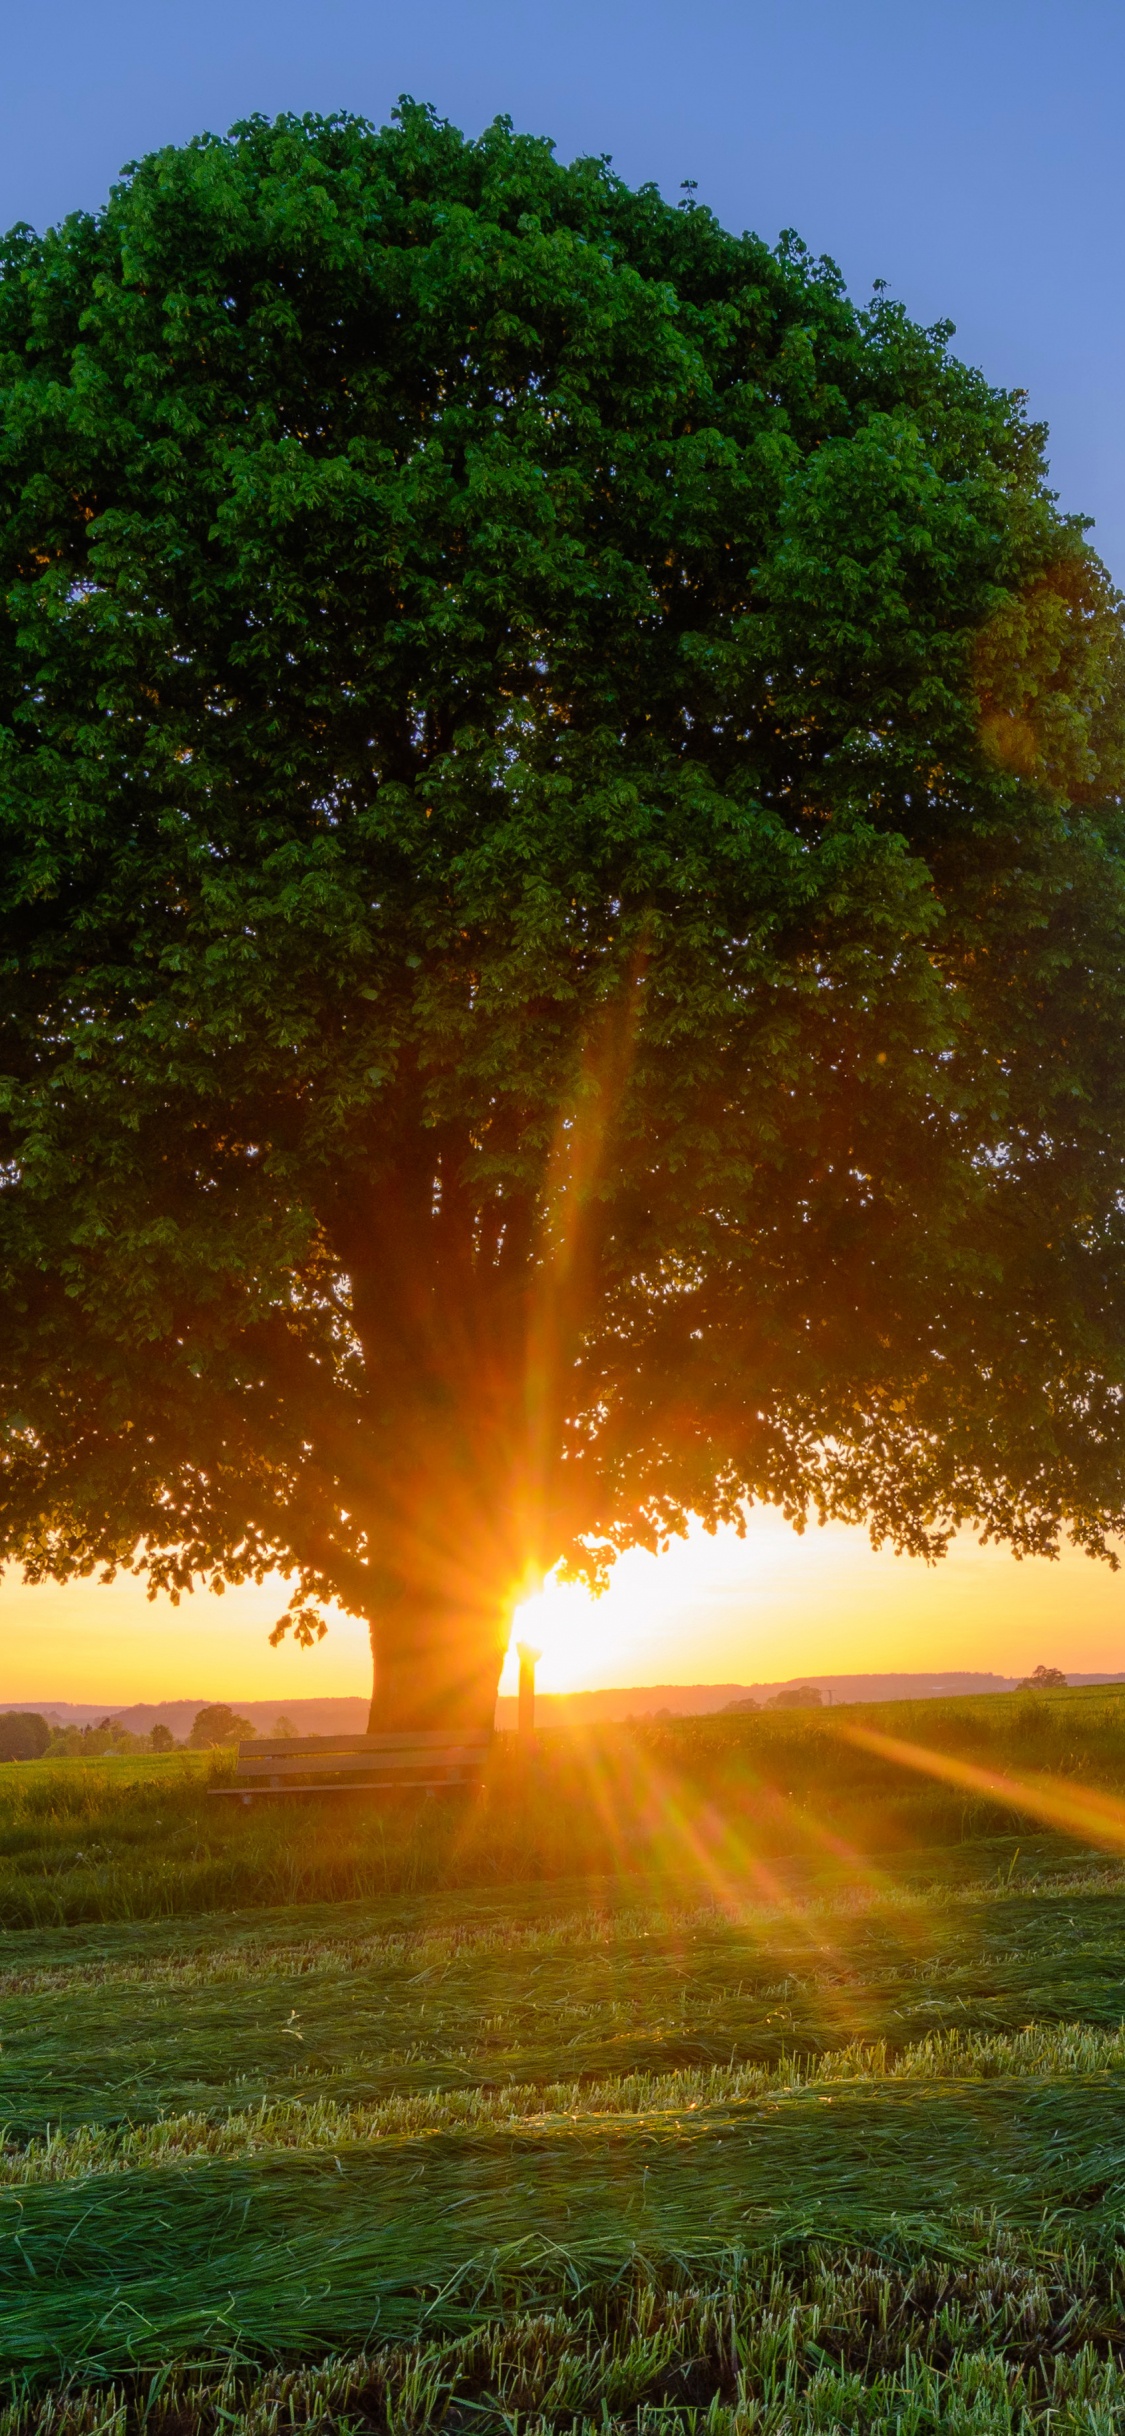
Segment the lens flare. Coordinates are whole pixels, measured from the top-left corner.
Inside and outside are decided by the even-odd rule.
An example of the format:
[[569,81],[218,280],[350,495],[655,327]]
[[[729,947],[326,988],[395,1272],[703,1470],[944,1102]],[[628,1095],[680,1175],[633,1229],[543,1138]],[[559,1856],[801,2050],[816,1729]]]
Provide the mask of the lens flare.
[[1008,1807],[1110,1851],[1125,1851],[1125,1801],[1058,1777],[1018,1776],[980,1765],[857,1725],[840,1727],[843,1738],[872,1753]]

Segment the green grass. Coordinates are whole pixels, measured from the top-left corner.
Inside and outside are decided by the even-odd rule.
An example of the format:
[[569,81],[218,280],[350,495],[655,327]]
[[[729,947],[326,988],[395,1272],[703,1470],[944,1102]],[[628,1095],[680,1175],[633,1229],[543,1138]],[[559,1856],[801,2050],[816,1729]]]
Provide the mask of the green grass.
[[[1125,1865],[948,1784],[924,1782],[842,1739],[838,1718],[785,1714],[556,1739],[530,1787],[502,1749],[485,1799],[465,1807],[339,1803],[245,1814],[207,1794],[220,1760],[62,1762],[0,1770],[4,1928],[0,1940],[0,2371],[11,2402],[0,2436],[276,2431],[319,2424],[344,2436],[534,2436],[618,2426],[638,2436],[803,2436],[804,2430],[1118,2431],[1125,2416]],[[878,1729],[997,1772],[1114,1792],[1125,1779],[1125,1701],[1067,1696],[872,1711]]]
[[[44,1762],[0,1767],[0,1929],[194,1916],[206,1911],[366,1900],[449,1889],[553,1882],[596,1873],[699,1876],[741,1884],[781,1860],[849,1877],[857,1854],[878,1863],[923,1846],[948,1846],[1009,1832],[1020,1806],[904,1769],[848,1739],[864,1722],[946,1759],[1076,1789],[1125,1790],[1125,1689],[1103,1691],[665,1721],[544,1737],[539,1766],[526,1781],[511,1737],[500,1737],[482,1798],[463,1803],[338,1799],[244,1809],[210,1794],[235,1764],[228,1754]],[[1107,1847],[1125,1851],[1125,1810],[1120,1831]],[[1029,1811],[1021,1822],[1034,1835],[1040,1822]]]
[[676,2138],[716,2117],[726,2139],[736,2118],[754,2103],[775,2115],[780,2101],[815,2095],[821,2104],[853,2085],[886,2092],[891,2086],[1063,2080],[1088,2083],[1093,2100],[1114,2091],[1125,2064],[1125,2024],[1111,2030],[1072,2023],[1039,2025],[1002,2035],[947,2029],[903,2048],[857,2041],[813,2056],[787,2055],[775,2064],[745,2063],[618,2074],[601,2081],[572,2080],[403,2091],[374,2102],[343,2101],[329,2094],[262,2098],[256,2105],[219,2114],[201,2111],[110,2125],[87,2122],[7,2142],[0,2152],[0,2187],[16,2188],[219,2158],[252,2158],[292,2152],[333,2156],[440,2134],[476,2139],[484,2133],[597,2141],[610,2128],[637,2129],[651,2139]]
[[173,2350],[229,2348],[235,2327],[244,2348],[289,2359],[442,2320],[451,2294],[456,2324],[484,2262],[546,2258],[554,2246],[583,2261],[626,2265],[636,2251],[701,2258],[793,2240],[874,2243],[889,2232],[917,2242],[980,2206],[1032,2231],[1048,2212],[1057,2232],[1083,2230],[1109,2240],[1125,2194],[1125,2128],[1111,2090],[1079,2083],[845,2085],[655,2125],[606,2121],[388,2140],[327,2153],[270,2154],[13,2189],[0,2196],[0,2286],[7,2367],[41,2374],[57,2361],[113,2372],[157,2365]]
[[522,1913],[507,1921],[498,1895],[449,1921],[434,1898],[397,1926],[390,1905],[225,1919],[186,1923],[10,1939],[4,1951],[31,1948],[3,1978],[0,2114],[22,2138],[54,2126],[136,2123],[189,2112],[244,2111],[268,2098],[369,2104],[398,2094],[570,2080],[814,2055],[863,2039],[905,2045],[947,2028],[992,2032],[1029,2022],[1085,2022],[1112,2030],[1124,2013],[1125,1889],[1116,1866],[1057,1876],[1040,1847],[1038,1877],[1010,1875],[1011,1852],[983,1855],[982,1879],[937,1891],[923,1883],[804,1899],[788,1913],[748,1905],[735,1917],[713,1905],[639,1907],[635,1884],[624,1907],[605,1884],[595,1908],[585,1887],[564,1910],[555,1887],[522,1898]]
[[[622,2269],[564,2257],[499,2261],[459,2291],[469,2327],[423,2328],[412,2342],[385,2340],[320,2366],[266,2369],[246,2363],[139,2374],[112,2386],[77,2383],[0,2415],[0,2436],[115,2436],[132,2424],[162,2436],[269,2436],[316,2427],[329,2436],[418,2436],[429,2428],[512,2436],[514,2430],[660,2431],[660,2436],[806,2436],[883,2430],[905,2436],[1117,2436],[1125,2409],[1125,2378],[1112,2348],[1125,2300],[1122,2258],[1061,2239],[1030,2239],[976,2219],[943,2244],[889,2237],[875,2251],[796,2244],[694,2265],[635,2257]],[[449,2292],[445,2309],[452,2320],[459,2294]]]

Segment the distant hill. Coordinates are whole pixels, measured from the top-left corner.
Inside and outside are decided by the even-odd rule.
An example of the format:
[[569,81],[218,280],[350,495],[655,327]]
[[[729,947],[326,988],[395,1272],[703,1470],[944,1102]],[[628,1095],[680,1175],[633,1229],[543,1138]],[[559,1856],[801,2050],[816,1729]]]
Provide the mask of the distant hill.
[[[541,1726],[619,1721],[665,1714],[673,1716],[714,1714],[741,1700],[753,1699],[764,1705],[780,1691],[807,1684],[821,1691],[825,1705],[979,1695],[1011,1691],[1021,1678],[985,1672],[948,1671],[937,1673],[802,1674],[778,1681],[695,1685],[665,1684],[610,1688],[566,1694],[539,1694],[535,1707]],[[167,1726],[178,1741],[186,1739],[197,1712],[209,1703],[207,1695],[117,1708],[111,1703],[70,1703],[54,1699],[0,1700],[0,1714],[9,1710],[37,1711],[58,1724],[93,1724],[111,1715],[129,1732],[146,1735],[157,1721]],[[262,1734],[272,1733],[281,1715],[303,1734],[362,1733],[367,1726],[368,1700],[359,1695],[292,1700],[231,1700],[230,1705]],[[1068,1672],[1068,1681],[1075,1687],[1125,1681],[1125,1674]],[[500,1729],[513,1730],[518,1716],[515,1697],[502,1697],[497,1702],[496,1721]]]
[[[657,1715],[700,1715],[718,1712],[739,1701],[754,1699],[763,1705],[781,1691],[808,1685],[821,1691],[825,1705],[978,1695],[1011,1691],[1022,1678],[991,1673],[948,1670],[942,1673],[892,1672],[861,1674],[799,1674],[783,1680],[721,1685],[651,1685],[536,1697],[536,1714],[540,1723],[613,1721]],[[1067,1680],[1074,1686],[1125,1681],[1125,1675],[1070,1673]],[[515,1699],[500,1698],[497,1705],[497,1725],[515,1726],[517,1705]]]

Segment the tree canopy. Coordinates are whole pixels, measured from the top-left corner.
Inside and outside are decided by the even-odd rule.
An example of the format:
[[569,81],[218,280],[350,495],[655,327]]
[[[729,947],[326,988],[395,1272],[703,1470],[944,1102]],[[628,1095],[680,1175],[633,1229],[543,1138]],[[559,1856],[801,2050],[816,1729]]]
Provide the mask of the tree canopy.
[[[198,1711],[192,1724],[188,1738],[189,1747],[193,1749],[208,1749],[254,1737],[255,1730],[249,1721],[235,1712],[225,1703],[208,1704]],[[172,1748],[172,1738],[169,1733],[164,1748]],[[154,1738],[158,1729],[153,1727]]]
[[7,1711],[0,1715],[0,1761],[16,1761],[41,1758],[47,1750],[51,1737],[51,1728],[40,1713]]
[[8,236],[0,266],[0,1554],[38,1578],[134,1564],[172,1590],[287,1570],[303,1637],[331,1597],[371,1621],[383,1723],[490,1714],[511,1597],[560,1559],[597,1580],[620,1548],[769,1499],[932,1553],[966,1520],[1022,1551],[1107,1547],[1122,1518],[1122,623],[1109,579],[1046,485],[1043,431],[879,290],[862,310],[792,235],[775,249],[497,123],[473,143],[413,103],[380,132],[352,118],[255,120],[132,167],[100,214]]

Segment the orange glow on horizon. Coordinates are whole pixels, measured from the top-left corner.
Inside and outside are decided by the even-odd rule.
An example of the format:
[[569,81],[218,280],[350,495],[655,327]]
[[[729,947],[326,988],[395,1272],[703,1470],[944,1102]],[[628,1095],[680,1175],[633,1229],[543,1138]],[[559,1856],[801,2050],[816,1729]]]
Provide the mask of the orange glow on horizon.
[[[797,1537],[775,1512],[760,1509],[750,1516],[746,1538],[696,1529],[658,1558],[637,1551],[622,1557],[601,1600],[553,1580],[518,1609],[513,1634],[543,1649],[537,1682],[542,1692],[657,1683],[748,1683],[851,1671],[960,1669],[1022,1674],[1041,1661],[1071,1671],[1125,1671],[1125,1578],[1076,1554],[1018,1564],[1002,1550],[980,1548],[966,1536],[936,1568],[872,1551],[863,1531],[836,1525]],[[366,1626],[352,1617],[334,1615],[327,1639],[311,1650],[269,1647],[267,1634],[288,1599],[282,1582],[183,1600],[147,1602],[142,1584],[123,1575],[108,1589],[93,1582],[25,1588],[9,1572],[0,1586],[0,1701],[104,1700],[107,1706],[174,1697],[276,1700],[369,1693],[370,1659]],[[502,1689],[515,1691],[515,1655],[505,1671]]]
[[[1125,1671],[1125,1577],[1067,1548],[1058,1560],[1016,1560],[1002,1548],[982,1548],[966,1533],[935,1566],[873,1550],[863,1531],[847,1526],[810,1527],[800,1538],[774,1509],[752,1512],[744,1541],[729,1529],[709,1536],[700,1525],[658,1557],[636,1550],[619,1559],[602,1598],[554,1578],[517,1608],[512,1640],[530,1639],[543,1650],[537,1686],[547,1693],[625,1684],[787,1680],[799,1675],[883,1671],[983,1671],[1018,1675],[1042,1660],[1072,1671]],[[514,1663],[510,1659],[501,1688],[515,1690]]]

